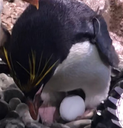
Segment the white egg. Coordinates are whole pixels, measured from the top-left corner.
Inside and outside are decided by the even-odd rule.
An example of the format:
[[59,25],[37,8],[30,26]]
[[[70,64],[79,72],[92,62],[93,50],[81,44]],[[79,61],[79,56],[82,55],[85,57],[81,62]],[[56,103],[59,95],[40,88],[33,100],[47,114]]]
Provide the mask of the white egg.
[[63,120],[70,121],[75,120],[78,116],[82,116],[82,115],[85,111],[85,105],[84,101],[81,97],[76,95],[77,96],[71,96],[64,98],[60,105],[59,112],[60,110],[60,115]]

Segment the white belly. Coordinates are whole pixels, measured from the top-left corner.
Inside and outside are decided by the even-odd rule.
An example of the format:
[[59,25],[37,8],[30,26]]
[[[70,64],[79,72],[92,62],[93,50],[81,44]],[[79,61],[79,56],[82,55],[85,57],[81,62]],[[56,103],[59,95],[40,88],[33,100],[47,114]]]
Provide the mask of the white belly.
[[106,98],[109,88],[110,81],[110,77],[111,71],[110,66],[106,66],[101,60],[96,47],[97,46],[93,45],[87,41],[84,42],[76,43],[77,44],[73,45],[68,56],[66,60],[62,61],[64,62],[58,66],[53,76],[45,86],[44,91],[45,92],[53,92],[64,91],[64,92],[81,88],[85,92],[86,96],[86,100],[85,101],[86,107],[90,107],[95,106],[98,104],[99,104],[99,99],[100,101]]

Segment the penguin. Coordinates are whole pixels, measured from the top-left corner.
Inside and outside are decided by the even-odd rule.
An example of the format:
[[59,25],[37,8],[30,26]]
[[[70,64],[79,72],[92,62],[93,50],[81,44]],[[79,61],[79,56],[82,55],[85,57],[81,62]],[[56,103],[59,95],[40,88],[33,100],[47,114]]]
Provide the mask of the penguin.
[[[14,25],[10,41],[10,46],[8,50],[4,48],[4,52],[9,69],[14,80],[18,87],[22,90],[25,95],[26,99],[29,98],[31,103],[36,107],[32,107],[35,109],[39,108],[39,96],[35,101],[35,95],[37,91],[41,88],[41,98],[43,93],[52,94],[56,92],[67,92],[72,91],[78,89],[82,89],[85,94],[85,108],[91,108],[95,107],[104,99],[105,99],[108,93],[110,83],[111,67],[117,67],[119,60],[114,48],[110,37],[108,32],[106,23],[103,17],[92,10],[92,9],[82,2],[75,0],[39,0],[39,9],[37,10],[33,5],[29,5],[26,9],[18,19]],[[38,104],[37,108],[35,104]]]

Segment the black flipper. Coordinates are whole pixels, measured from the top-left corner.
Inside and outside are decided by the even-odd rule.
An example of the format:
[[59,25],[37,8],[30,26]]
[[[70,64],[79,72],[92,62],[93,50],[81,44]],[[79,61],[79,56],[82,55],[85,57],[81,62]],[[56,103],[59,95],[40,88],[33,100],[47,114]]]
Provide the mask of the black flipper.
[[112,44],[112,41],[109,35],[108,28],[107,30],[107,25],[105,21],[102,17],[103,16],[98,15],[92,19],[93,26],[94,32],[95,38],[94,36],[95,43],[99,51],[101,57],[103,61],[107,63],[108,62],[111,66],[116,67],[118,66],[119,60],[118,56]]

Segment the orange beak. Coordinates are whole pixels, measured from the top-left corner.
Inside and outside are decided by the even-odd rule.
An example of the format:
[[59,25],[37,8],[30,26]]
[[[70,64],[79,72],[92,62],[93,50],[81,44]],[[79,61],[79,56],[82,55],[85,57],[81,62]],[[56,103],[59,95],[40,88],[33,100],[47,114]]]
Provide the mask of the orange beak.
[[39,0],[22,0],[33,5],[38,9],[39,9]]
[[35,93],[34,101],[33,101],[28,98],[27,97],[27,101],[26,102],[29,108],[29,110],[31,117],[35,120],[39,119],[38,118],[38,111],[43,102],[41,99],[41,97],[40,97],[44,86],[42,85],[36,94]]
[[32,101],[29,99],[28,98],[26,102],[29,108],[29,110],[31,117],[35,120],[39,119],[38,118],[38,111],[42,103],[40,97],[41,96],[39,94],[35,96],[34,101]]

